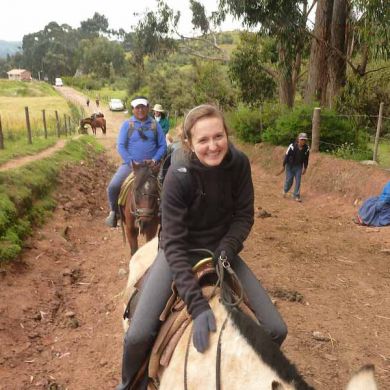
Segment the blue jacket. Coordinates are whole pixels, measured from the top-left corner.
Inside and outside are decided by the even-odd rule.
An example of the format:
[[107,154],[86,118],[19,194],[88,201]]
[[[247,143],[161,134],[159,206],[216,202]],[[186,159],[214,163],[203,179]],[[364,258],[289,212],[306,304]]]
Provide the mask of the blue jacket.
[[[156,161],[160,161],[166,153],[167,147],[165,137],[160,125],[157,122],[157,143],[156,140],[156,135],[154,130],[152,130],[152,123],[153,119],[149,117],[143,122],[139,121],[133,115],[131,118],[123,123],[120,129],[117,141],[117,149],[125,164],[129,164],[133,161],[140,162],[147,159],[152,159]],[[129,140],[128,136],[130,125],[130,121],[134,121],[134,129]],[[147,139],[143,140],[137,130],[141,128],[143,127],[143,131]]]

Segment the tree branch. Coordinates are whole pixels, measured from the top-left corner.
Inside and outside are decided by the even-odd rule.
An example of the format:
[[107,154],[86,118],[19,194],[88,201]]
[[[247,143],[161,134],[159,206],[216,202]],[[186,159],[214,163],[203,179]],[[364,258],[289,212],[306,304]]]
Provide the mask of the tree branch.
[[308,11],[305,13],[305,15],[307,18],[309,14],[310,14],[314,7],[317,2],[317,0],[314,0]]
[[390,68],[390,64],[389,66],[384,66],[376,69],[370,70],[365,72],[364,75],[366,75],[366,74],[375,72],[385,69]]

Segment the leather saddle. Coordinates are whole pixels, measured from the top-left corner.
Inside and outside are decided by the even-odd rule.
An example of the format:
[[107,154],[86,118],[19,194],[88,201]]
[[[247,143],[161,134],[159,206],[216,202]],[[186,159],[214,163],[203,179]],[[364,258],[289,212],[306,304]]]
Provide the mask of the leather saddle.
[[[192,320],[184,302],[179,296],[173,282],[172,287],[172,294],[159,318],[163,322],[147,362],[142,367],[130,389],[136,389],[139,382],[143,378],[145,370],[148,370],[149,381],[148,390],[154,390],[158,389],[158,374],[161,368],[167,367],[175,349],[181,337]],[[192,269],[202,289],[204,297],[209,301],[214,295],[219,293],[219,289],[216,285],[218,278],[212,257],[207,257],[198,261]],[[147,271],[136,284],[136,290],[130,298],[124,314],[124,318],[128,318],[130,323],[138,300],[140,287],[145,279]],[[248,301],[244,295],[244,303],[239,306],[246,313],[255,319],[253,312],[249,308]],[[234,283],[229,283],[230,294],[238,296],[237,287]]]

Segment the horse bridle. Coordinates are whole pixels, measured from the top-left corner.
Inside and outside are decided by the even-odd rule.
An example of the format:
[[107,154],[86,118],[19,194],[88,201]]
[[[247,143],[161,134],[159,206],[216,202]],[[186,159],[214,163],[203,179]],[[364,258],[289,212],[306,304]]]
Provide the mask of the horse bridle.
[[[141,218],[151,218],[157,215],[160,199],[159,189],[157,194],[151,194],[143,193],[139,194],[139,190],[134,190],[131,199],[131,208],[130,213],[138,220]],[[155,207],[153,208],[138,208],[136,202],[136,195],[146,196],[149,197],[156,198]],[[159,188],[158,183],[158,178],[152,174],[148,176],[147,180],[151,178],[156,181],[157,188]]]

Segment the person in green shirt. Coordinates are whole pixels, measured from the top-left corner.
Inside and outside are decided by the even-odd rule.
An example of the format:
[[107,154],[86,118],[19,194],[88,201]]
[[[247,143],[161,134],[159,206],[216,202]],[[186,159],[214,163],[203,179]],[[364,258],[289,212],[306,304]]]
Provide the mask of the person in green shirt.
[[165,135],[169,132],[169,121],[165,113],[165,110],[163,109],[161,104],[155,104],[155,106],[153,108],[154,114],[154,118],[160,125]]

